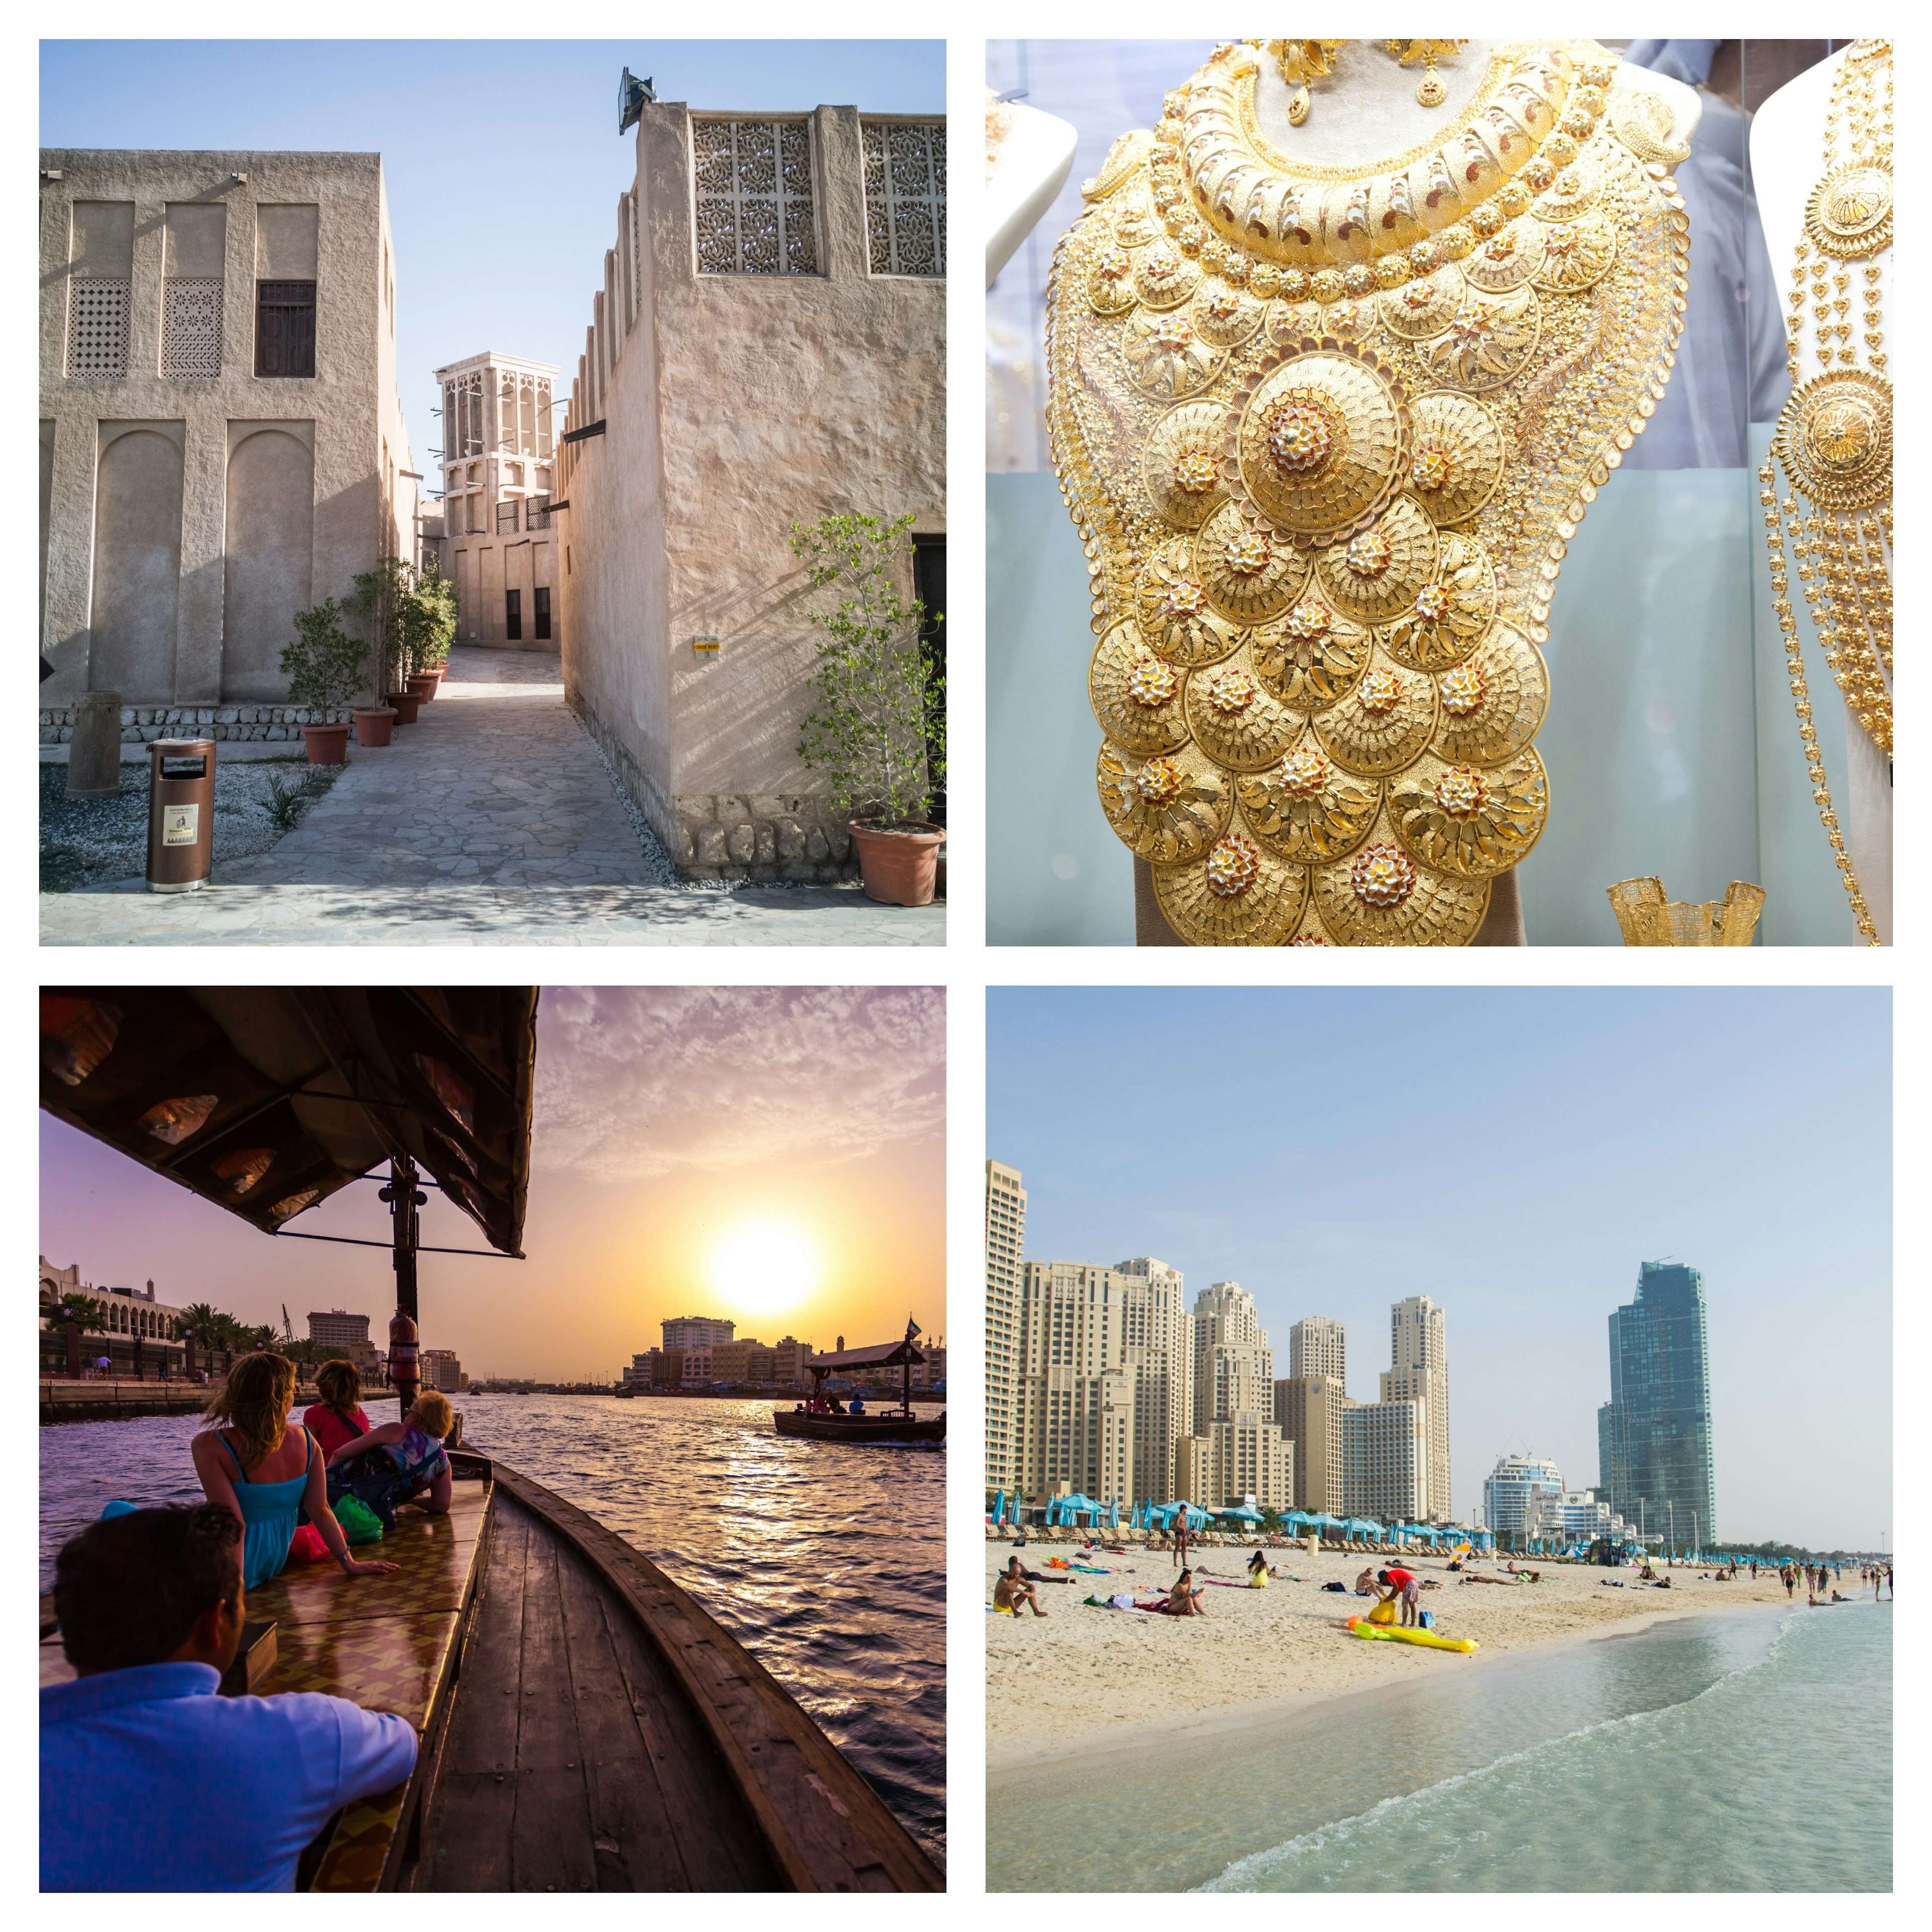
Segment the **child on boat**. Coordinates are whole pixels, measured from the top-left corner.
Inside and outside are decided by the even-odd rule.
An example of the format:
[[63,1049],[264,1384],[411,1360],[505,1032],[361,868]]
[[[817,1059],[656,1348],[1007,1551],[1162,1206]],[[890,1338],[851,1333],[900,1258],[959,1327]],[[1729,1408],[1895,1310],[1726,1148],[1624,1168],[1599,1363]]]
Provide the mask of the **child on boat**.
[[443,1442],[454,1426],[454,1412],[446,1396],[433,1389],[420,1392],[406,1418],[382,1425],[338,1446],[328,1457],[328,1468],[334,1472],[374,1450],[386,1453],[372,1459],[367,1473],[350,1478],[345,1471],[336,1480],[337,1486],[356,1495],[391,1526],[394,1509],[412,1500],[428,1514],[446,1514],[450,1508],[454,1482]]
[[209,1502],[228,1510],[244,1527],[244,1588],[253,1588],[280,1573],[287,1560],[299,1513],[304,1513],[346,1575],[390,1574],[400,1568],[393,1562],[356,1560],[328,1504],[323,1456],[307,1428],[292,1429],[289,1420],[298,1382],[295,1364],[280,1354],[260,1352],[236,1362],[206,1409],[206,1424],[191,1446],[194,1466]]

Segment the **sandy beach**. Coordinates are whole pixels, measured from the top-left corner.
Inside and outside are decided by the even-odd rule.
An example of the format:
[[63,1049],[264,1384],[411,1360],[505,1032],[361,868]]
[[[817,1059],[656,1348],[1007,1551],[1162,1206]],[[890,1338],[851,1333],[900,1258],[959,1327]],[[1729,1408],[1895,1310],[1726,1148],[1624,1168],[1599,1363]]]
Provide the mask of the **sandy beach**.
[[[1421,1593],[1442,1635],[1475,1639],[1482,1648],[1472,1655],[1357,1639],[1341,1627],[1347,1616],[1366,1612],[1367,1600],[1322,1589],[1330,1580],[1352,1585],[1366,1561],[1383,1565],[1394,1559],[1286,1548],[1268,1552],[1279,1576],[1263,1590],[1245,1587],[1245,1565],[1253,1545],[1209,1547],[1193,1558],[1196,1583],[1207,1585],[1204,1617],[1186,1619],[1102,1610],[1082,1603],[1086,1595],[1166,1589],[1176,1574],[1171,1552],[1084,1555],[1076,1545],[1034,1545],[1024,1554],[1028,1568],[1044,1572],[1054,1556],[1104,1567],[1110,1574],[1036,1586],[1046,1617],[986,1615],[988,1771],[999,1772],[1228,1718],[1308,1707],[1328,1698],[1474,1666],[1498,1654],[1633,1630],[1659,1619],[1786,1600],[1774,1570],[1720,1583],[1694,1570],[1672,1570],[1668,1592],[1637,1584],[1635,1573],[1524,1559],[1544,1580],[1503,1586],[1463,1583],[1442,1558],[1416,1557],[1406,1567],[1442,1586]],[[985,1601],[991,1603],[994,1575],[1015,1552],[1004,1538],[986,1544]],[[1850,1597],[1859,1588],[1850,1570],[1839,1587]]]

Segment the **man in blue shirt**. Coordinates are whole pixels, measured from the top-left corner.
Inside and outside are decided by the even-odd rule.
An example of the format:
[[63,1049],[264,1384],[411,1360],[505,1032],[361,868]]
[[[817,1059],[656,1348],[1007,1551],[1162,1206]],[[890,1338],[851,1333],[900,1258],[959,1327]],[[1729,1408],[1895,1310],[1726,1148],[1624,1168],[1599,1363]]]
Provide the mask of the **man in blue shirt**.
[[301,1852],[340,1806],[401,1785],[413,1768],[418,1745],[413,1728],[399,1716],[368,1712],[347,1700],[310,1693],[229,1699],[217,1694],[221,1677],[238,1652],[244,1620],[239,1522],[225,1508],[204,1506],[130,1511],[95,1523],[66,1544],[57,1558],[54,1597],[63,1647],[78,1679],[40,1690],[40,1872],[43,1891],[292,1891]]

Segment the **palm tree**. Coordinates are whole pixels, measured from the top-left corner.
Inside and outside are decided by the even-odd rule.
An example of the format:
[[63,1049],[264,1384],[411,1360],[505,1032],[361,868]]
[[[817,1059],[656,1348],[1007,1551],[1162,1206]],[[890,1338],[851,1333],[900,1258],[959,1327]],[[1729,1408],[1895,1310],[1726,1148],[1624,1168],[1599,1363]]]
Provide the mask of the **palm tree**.
[[47,1332],[64,1338],[68,1346],[68,1372],[72,1373],[79,1335],[89,1331],[104,1332],[107,1310],[100,1299],[78,1292],[58,1294],[44,1290],[40,1298],[40,1312]]
[[264,1324],[242,1328],[243,1346],[250,1349],[265,1352],[275,1350],[280,1337],[272,1324]]
[[193,1354],[196,1346],[209,1352],[218,1344],[220,1324],[224,1318],[209,1304],[202,1301],[188,1305],[181,1311],[175,1324],[176,1336],[186,1343],[188,1352],[185,1368],[190,1376],[196,1372]]

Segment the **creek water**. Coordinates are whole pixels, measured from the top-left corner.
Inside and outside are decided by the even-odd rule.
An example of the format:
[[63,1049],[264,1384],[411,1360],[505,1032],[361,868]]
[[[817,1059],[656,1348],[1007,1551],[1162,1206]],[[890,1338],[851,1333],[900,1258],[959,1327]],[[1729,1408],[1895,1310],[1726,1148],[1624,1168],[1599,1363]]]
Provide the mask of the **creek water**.
[[[845,1447],[776,1436],[769,1402],[464,1394],[455,1399],[465,1418],[465,1445],[494,1456],[575,1503],[656,1562],[739,1636],[825,1730],[932,1856],[944,1858],[945,1828],[944,1454],[932,1450]],[[142,1505],[199,1500],[188,1453],[194,1418],[49,1426],[40,1431],[40,1587],[50,1587],[54,1552],[116,1496]]]

